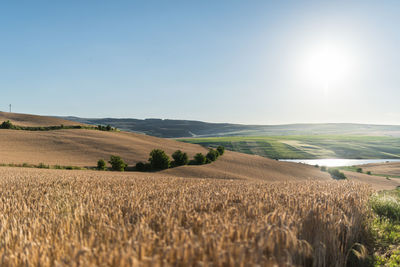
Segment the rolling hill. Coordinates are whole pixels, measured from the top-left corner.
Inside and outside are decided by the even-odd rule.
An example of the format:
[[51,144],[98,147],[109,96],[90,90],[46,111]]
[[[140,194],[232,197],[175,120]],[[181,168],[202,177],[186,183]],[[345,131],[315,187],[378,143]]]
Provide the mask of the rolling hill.
[[109,125],[128,131],[144,133],[148,135],[166,138],[197,137],[239,136],[270,136],[293,135],[360,135],[400,137],[400,125],[380,125],[362,124],[346,123],[304,124],[270,125],[252,125],[221,123],[209,123],[200,121],[184,120],[156,119],[144,119],[144,120],[128,118],[119,119],[115,118],[82,118],[69,116],[71,117],[59,117],[63,119],[82,123],[98,125],[98,124]]
[[85,125],[82,123],[78,122],[69,120],[65,120],[60,118],[45,116],[34,115],[28,114],[13,113],[3,112],[0,111],[0,122],[10,120],[10,122],[16,125],[21,126],[35,127],[46,126],[56,126],[63,125],[67,126],[80,125]]
[[[199,145],[184,143],[169,139],[165,139],[129,132],[111,132],[83,129],[65,129],[49,131],[39,131],[8,130],[2,129],[0,133],[0,164],[19,163],[60,165],[85,166],[91,167],[95,166],[98,159],[102,158],[107,159],[112,155],[120,155],[128,164],[132,165],[139,161],[147,161],[149,153],[152,149],[157,148],[164,149],[170,156],[175,150],[180,149],[188,153],[190,157],[199,152],[206,153],[207,149]],[[185,166],[151,174],[156,175],[201,178],[239,179],[260,179],[270,181],[295,180],[330,180],[329,176],[313,167],[299,164],[280,162],[258,156],[227,151],[224,155],[215,162],[211,164],[200,166]],[[22,123],[33,126],[65,124],[65,120],[50,117],[8,113],[1,113],[2,120],[10,120],[16,124]]]

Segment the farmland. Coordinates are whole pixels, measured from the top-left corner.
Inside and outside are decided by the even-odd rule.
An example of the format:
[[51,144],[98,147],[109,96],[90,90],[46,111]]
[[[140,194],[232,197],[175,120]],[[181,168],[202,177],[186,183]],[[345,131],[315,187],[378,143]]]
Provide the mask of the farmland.
[[[107,159],[112,155],[120,155],[131,166],[138,161],[148,159],[150,150],[160,148],[170,155],[179,148],[192,157],[197,152],[207,153],[207,149],[199,145],[120,131],[96,131],[85,129],[59,129],[55,131],[33,131],[1,129],[0,134],[0,188],[0,266],[233,266],[341,266],[373,260],[374,249],[366,241],[367,222],[371,214],[368,203],[373,190],[392,189],[399,185],[398,180],[347,171],[348,180],[340,181],[333,180],[328,173],[309,165],[278,161],[259,156],[227,151],[217,161],[204,165],[183,166],[156,172],[120,172],[83,170],[94,165],[99,158]],[[31,116],[11,115],[13,119],[32,127],[55,124],[60,126],[63,122],[41,116],[30,122]],[[285,152],[286,146],[299,146],[302,141],[282,137],[268,140],[275,151]],[[380,138],[368,137],[369,144],[380,143]],[[54,169],[37,168],[43,165],[60,166]]]
[[39,265],[44,266],[123,266],[130,265],[153,266],[220,266],[269,265],[278,264],[282,266],[304,265],[323,266],[345,266],[348,253],[361,238],[370,190],[368,185],[349,181],[313,182],[283,182],[271,183],[254,180],[188,179],[157,175],[136,173],[135,175],[125,173],[29,169],[1,167],[0,172],[0,203],[1,211],[0,246],[1,266]]
[[364,159],[377,159],[400,158],[400,138],[381,136],[334,135],[300,135],[296,136],[276,136],[254,137],[221,137],[199,138],[193,138],[177,139],[180,141],[214,147],[222,144],[226,149],[239,152],[258,155],[271,158],[282,159],[310,159],[333,158]]

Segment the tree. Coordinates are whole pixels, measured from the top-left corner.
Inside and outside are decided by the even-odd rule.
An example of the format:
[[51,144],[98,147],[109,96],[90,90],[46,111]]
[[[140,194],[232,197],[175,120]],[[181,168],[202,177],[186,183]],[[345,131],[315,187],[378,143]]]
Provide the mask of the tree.
[[218,157],[219,155],[217,151],[213,149],[210,149],[206,156],[207,159],[211,162],[215,161]]
[[98,160],[97,165],[97,169],[100,170],[106,170],[106,163],[103,159],[99,159],[101,160]]
[[9,120],[5,121],[0,125],[0,128],[5,129],[11,129],[13,125],[12,124]]
[[137,171],[141,171],[141,172],[145,171],[145,164],[142,162],[138,162],[135,166],[135,170]]
[[357,172],[360,173],[364,172],[363,171],[362,168],[357,168]]
[[217,152],[218,150],[219,155],[223,155],[225,150],[224,146],[221,146],[221,145],[217,147]]
[[172,158],[175,160],[172,163],[173,166],[178,166],[187,165],[189,160],[188,161],[188,157],[187,153],[182,152],[181,150],[177,150],[172,154]]
[[109,125],[107,125],[106,128],[107,131],[111,131],[112,129],[113,128]]
[[127,166],[127,164],[120,158],[122,157],[112,155],[109,162],[111,165],[111,169],[114,171],[124,171]]
[[196,165],[200,165],[205,164],[206,160],[206,158],[202,153],[198,153],[194,156],[194,161],[192,162]]
[[170,164],[170,159],[169,157],[163,150],[159,149],[155,149],[151,151],[149,161],[152,169],[155,170],[161,170],[169,168]]

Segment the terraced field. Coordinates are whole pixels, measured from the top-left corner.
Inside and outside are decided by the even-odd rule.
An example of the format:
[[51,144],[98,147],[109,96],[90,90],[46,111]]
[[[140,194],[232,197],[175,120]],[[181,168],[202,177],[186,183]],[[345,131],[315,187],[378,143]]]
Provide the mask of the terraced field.
[[254,154],[270,158],[285,159],[307,159],[330,158],[367,159],[375,159],[400,158],[400,138],[380,136],[331,135],[303,135],[301,136],[277,136],[255,137],[221,137],[199,138],[192,138],[178,139],[179,141],[213,147],[221,145],[230,150],[250,154]]

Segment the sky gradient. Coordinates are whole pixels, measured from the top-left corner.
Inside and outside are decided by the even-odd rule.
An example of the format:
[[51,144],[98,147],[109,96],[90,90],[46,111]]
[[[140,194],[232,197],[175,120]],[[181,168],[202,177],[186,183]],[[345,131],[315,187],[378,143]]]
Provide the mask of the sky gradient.
[[[71,115],[83,117],[116,117],[184,119],[252,124],[265,124],[347,122],[383,124],[400,124],[400,1],[41,1],[9,1],[0,5],[0,110],[6,111],[11,102],[14,112],[48,115]],[[340,76],[321,79],[320,74],[315,70],[306,74],[307,63],[323,45],[328,44],[336,51],[334,57],[344,57],[327,75],[343,70]],[[341,63],[350,65],[342,68]]]

